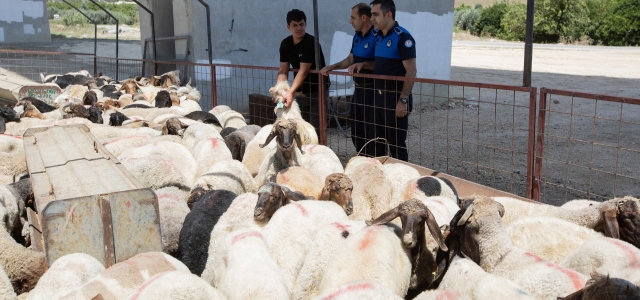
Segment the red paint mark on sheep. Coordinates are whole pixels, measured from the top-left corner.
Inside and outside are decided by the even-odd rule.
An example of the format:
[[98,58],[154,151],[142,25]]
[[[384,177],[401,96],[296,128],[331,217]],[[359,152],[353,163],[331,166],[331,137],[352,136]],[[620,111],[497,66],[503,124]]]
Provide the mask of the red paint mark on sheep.
[[181,198],[179,196],[171,194],[158,194],[158,198],[165,198],[178,202],[180,202]]
[[327,300],[332,299],[343,294],[355,291],[364,290],[373,290],[374,288],[373,284],[372,284],[368,282],[362,282],[364,283],[360,283],[352,285],[351,285],[345,288],[342,288],[339,290],[330,294],[322,299],[323,300]]
[[71,223],[74,223],[74,207],[70,207],[68,210],[69,214],[70,212],[71,218]]
[[524,254],[537,260],[536,261],[544,264],[548,267],[563,273],[568,277],[569,277],[573,284],[575,289],[578,290],[584,287],[584,283],[582,279],[578,273],[572,270],[561,267],[555,264],[551,263],[532,253],[527,252]]
[[441,291],[440,290],[438,294],[435,299],[436,300],[454,300],[459,299],[459,295],[456,293],[451,291],[445,290]]
[[307,211],[303,206],[298,203],[293,203],[293,205],[295,205],[300,211],[303,216],[306,217],[308,216],[308,212]]
[[211,139],[211,144],[212,148],[217,148],[218,146],[218,139],[216,138],[211,138],[210,141]]
[[617,240],[613,239],[607,239],[607,240],[615,245],[625,252],[625,254],[629,257],[629,261],[628,266],[631,268],[636,269],[640,269],[640,260],[634,250],[630,247],[624,244]]
[[130,201],[126,201],[125,204],[128,209],[132,206],[131,205]]
[[247,232],[234,236],[232,240],[232,245],[241,240],[248,237],[257,237],[263,239],[263,237],[259,232],[255,231],[251,231]]
[[367,229],[366,228],[366,233],[364,237],[360,242],[359,248],[357,248],[361,251],[368,247],[372,242],[380,229],[380,227],[378,226],[374,226]]
[[1,136],[5,136],[14,138],[22,140],[23,138],[21,136],[17,136],[6,134],[0,134]]
[[348,231],[348,229],[349,225],[345,225],[337,222],[333,222],[335,223],[330,224],[334,226],[342,232],[347,231]]
[[158,274],[151,279],[147,281],[140,286],[136,289],[135,294],[132,295],[130,299],[134,300],[138,299],[141,293],[150,285],[154,282],[171,272],[172,271],[169,271]]
[[411,180],[408,184],[405,190],[404,197],[404,201],[406,201],[413,197],[413,196],[417,189],[417,181],[415,180]]
[[142,138],[148,138],[148,136],[146,135],[134,135],[130,136],[127,136],[116,138],[106,143],[103,144],[106,145],[124,140]]

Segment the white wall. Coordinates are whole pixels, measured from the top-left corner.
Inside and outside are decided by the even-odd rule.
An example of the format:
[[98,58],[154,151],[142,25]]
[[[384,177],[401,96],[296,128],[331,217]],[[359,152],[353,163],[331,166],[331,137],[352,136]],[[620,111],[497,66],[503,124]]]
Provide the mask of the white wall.
[[45,0],[34,0],[30,1],[22,0],[0,0],[0,43],[42,42],[51,42],[50,35],[48,17]]

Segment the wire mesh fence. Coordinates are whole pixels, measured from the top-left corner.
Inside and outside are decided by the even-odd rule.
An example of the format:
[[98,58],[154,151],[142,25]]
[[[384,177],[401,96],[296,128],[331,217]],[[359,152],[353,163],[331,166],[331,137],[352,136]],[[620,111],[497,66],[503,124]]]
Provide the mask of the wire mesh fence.
[[94,74],[94,56],[88,54],[66,53],[31,51],[24,51],[6,50],[0,49],[0,67],[20,75],[37,83],[42,83],[41,74],[45,76],[53,74],[64,74],[70,72],[76,72],[80,70],[87,70],[90,74]]

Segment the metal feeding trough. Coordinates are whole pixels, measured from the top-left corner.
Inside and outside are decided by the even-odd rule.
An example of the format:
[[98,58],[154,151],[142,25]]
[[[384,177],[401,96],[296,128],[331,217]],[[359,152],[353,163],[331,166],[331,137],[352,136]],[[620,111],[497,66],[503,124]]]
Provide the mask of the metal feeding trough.
[[28,218],[31,225],[30,231],[33,248],[46,253],[47,262],[49,266],[58,258],[66,254],[81,252],[91,255],[108,267],[143,252],[162,251],[157,197],[151,189],[143,187],[121,164],[90,132],[89,128],[84,125],[70,125],[27,129],[23,137],[28,170],[32,181],[36,212],[28,208]]

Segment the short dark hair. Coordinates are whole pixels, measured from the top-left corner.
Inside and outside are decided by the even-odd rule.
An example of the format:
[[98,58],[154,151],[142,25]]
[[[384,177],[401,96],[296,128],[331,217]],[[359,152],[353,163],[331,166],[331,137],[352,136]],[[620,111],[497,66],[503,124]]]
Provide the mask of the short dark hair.
[[287,25],[288,25],[293,21],[299,22],[302,21],[306,22],[307,19],[305,13],[302,11],[297,9],[293,9],[287,13],[286,19],[287,21]]
[[396,8],[395,4],[393,0],[375,0],[370,3],[371,7],[372,6],[376,4],[380,4],[381,11],[385,14],[390,11],[392,12],[392,19],[396,20],[395,19],[396,12]]
[[369,17],[371,17],[371,7],[365,3],[360,3],[351,8],[353,9],[358,8],[358,15],[361,16],[365,15]]

